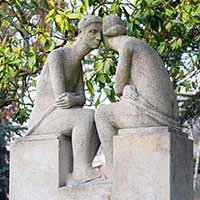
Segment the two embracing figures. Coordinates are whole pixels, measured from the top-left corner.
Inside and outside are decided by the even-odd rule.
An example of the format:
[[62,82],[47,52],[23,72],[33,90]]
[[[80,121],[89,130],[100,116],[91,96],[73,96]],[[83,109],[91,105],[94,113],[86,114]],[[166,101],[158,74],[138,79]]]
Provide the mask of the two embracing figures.
[[[78,25],[79,33],[76,41],[70,46],[60,48],[53,51],[49,54],[37,83],[37,93],[33,110],[30,119],[28,135],[51,134],[60,133],[70,137],[72,141],[73,157],[73,172],[68,176],[67,183],[71,181],[77,184],[97,179],[103,176],[112,181],[113,149],[113,136],[118,135],[118,129],[143,127],[164,126],[169,126],[176,129],[179,129],[178,116],[178,107],[175,93],[164,65],[157,53],[147,44],[144,41],[128,36],[124,22],[117,16],[107,16],[102,20],[100,17],[89,15],[80,20]],[[120,97],[119,102],[100,106],[95,112],[91,109],[83,108],[86,100],[85,96],[82,66],[81,61],[90,51],[98,47],[102,39],[107,48],[115,50],[119,55],[118,63],[116,67],[115,86],[115,94]],[[92,161],[98,149],[101,143],[105,156],[106,164],[100,173],[92,168]]]

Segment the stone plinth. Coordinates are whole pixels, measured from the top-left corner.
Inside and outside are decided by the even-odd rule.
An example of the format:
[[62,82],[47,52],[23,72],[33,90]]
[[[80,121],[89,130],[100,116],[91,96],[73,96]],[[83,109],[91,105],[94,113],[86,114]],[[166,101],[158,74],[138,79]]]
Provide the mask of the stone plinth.
[[88,184],[77,187],[69,188],[65,187],[66,176],[72,171],[72,150],[70,138],[65,137],[61,135],[36,135],[34,136],[28,136],[23,138],[19,138],[15,143],[11,143],[10,148],[10,200],[108,200],[109,198],[111,187],[110,185],[97,185]]
[[114,137],[114,176],[112,192],[112,200],[193,200],[193,195],[192,182],[193,178],[192,171],[192,147],[193,149],[192,141],[187,138],[183,133],[181,134],[170,130],[166,127],[155,127],[150,128],[123,129],[119,131],[119,135]]
[[55,197],[57,188],[65,185],[66,176],[72,169],[72,158],[71,141],[67,138],[63,136],[59,135],[38,135],[36,136],[30,136],[18,139],[15,143],[11,143],[10,148],[10,200],[29,200],[33,199],[38,200],[44,200],[49,198],[50,195],[53,200],[54,195]]
[[110,200],[111,189],[111,185],[109,184],[103,184],[105,183],[99,184],[101,183],[97,184],[91,183],[91,184],[80,186],[72,188],[68,188],[64,187],[59,189],[58,196],[58,200]]

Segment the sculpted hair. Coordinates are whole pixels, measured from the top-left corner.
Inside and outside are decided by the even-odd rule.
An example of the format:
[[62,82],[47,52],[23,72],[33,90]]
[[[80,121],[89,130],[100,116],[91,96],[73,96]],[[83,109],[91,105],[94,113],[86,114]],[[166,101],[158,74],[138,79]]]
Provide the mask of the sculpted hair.
[[80,20],[78,24],[78,28],[79,32],[82,32],[88,25],[93,24],[100,24],[101,26],[102,22],[102,19],[100,17],[93,15],[88,15],[86,16]]
[[125,24],[121,18],[117,16],[107,16],[103,18],[103,22],[102,27],[103,35],[111,37],[122,35],[127,35],[127,31],[125,25]]

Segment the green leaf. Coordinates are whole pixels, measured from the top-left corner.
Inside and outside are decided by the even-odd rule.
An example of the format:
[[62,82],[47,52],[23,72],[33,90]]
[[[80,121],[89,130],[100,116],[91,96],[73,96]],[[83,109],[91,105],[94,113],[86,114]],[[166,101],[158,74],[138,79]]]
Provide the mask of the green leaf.
[[56,43],[52,42],[49,47],[48,50],[50,51],[54,50],[55,46],[55,44]]
[[182,47],[182,39],[180,37],[177,41],[177,45],[178,47]]
[[23,109],[19,108],[21,109],[16,110],[13,115],[14,117],[14,121],[15,121],[22,125],[28,118],[30,114],[30,109],[28,108],[21,108]]
[[192,82],[192,87],[195,89],[197,89],[197,85],[193,80]]
[[194,12],[191,13],[192,18],[193,17],[198,16],[196,17],[200,17],[200,3],[198,6],[194,11]]
[[110,64],[107,59],[106,61],[105,59],[104,66],[104,72],[109,75],[110,75]]
[[79,13],[71,13],[67,14],[67,17],[71,19],[81,19],[83,16],[83,14]]
[[150,6],[154,6],[161,1],[159,0],[145,0],[148,5]]
[[166,46],[166,43],[165,42],[161,42],[158,48],[158,51],[161,55],[164,51]]
[[98,71],[102,71],[104,66],[103,60],[97,60],[96,62],[95,60],[94,66],[97,72]]
[[110,77],[110,75],[109,77],[106,73],[104,76],[105,76],[106,82],[107,83],[111,83],[112,81]]
[[98,81],[102,82],[100,83],[105,83],[106,82],[106,78],[105,78],[104,74],[100,74],[99,78],[98,76]]
[[70,29],[70,24],[68,20],[66,18],[64,21],[64,30],[63,31],[66,29],[68,32]]
[[47,41],[47,36],[46,38],[43,34],[40,38],[41,43],[44,47]]
[[82,0],[82,6],[85,11],[88,11],[89,7],[89,0]]
[[134,6],[136,7],[142,4],[142,0],[133,0],[131,1]]
[[102,93],[100,93],[95,103],[95,108],[97,108],[100,104],[100,100]]
[[199,40],[200,42],[200,34],[198,35],[193,39],[198,42]]
[[182,80],[185,76],[183,70],[180,70],[179,75],[180,80]]
[[36,63],[37,61],[36,55],[35,55],[33,56],[32,56],[29,60],[28,64],[31,69]]
[[172,27],[172,23],[170,22],[168,22],[165,27],[165,29],[169,32],[170,32]]
[[55,9],[51,9],[47,15],[46,17],[46,21],[49,22],[53,19],[56,12],[55,13]]
[[20,65],[22,63],[22,59],[17,58],[15,59],[9,63],[12,65]]
[[167,8],[165,11],[166,15],[170,17],[173,15],[173,10]]
[[171,46],[172,50],[176,50],[180,48],[181,46],[182,48],[182,42],[181,38],[177,39],[176,37],[172,37],[174,38],[170,41],[172,42],[170,46]]
[[150,6],[153,2],[155,0],[145,0],[146,3]]
[[111,95],[111,90],[107,88],[104,88],[104,91],[108,97],[109,96]]
[[192,8],[192,6],[190,5],[185,5],[184,8],[187,12],[187,13],[191,13],[190,12]]
[[60,25],[64,22],[63,21],[62,17],[58,14],[55,16],[55,20],[58,25]]
[[92,84],[91,81],[87,80],[86,79],[86,84],[88,89],[92,96],[94,96],[94,89]]

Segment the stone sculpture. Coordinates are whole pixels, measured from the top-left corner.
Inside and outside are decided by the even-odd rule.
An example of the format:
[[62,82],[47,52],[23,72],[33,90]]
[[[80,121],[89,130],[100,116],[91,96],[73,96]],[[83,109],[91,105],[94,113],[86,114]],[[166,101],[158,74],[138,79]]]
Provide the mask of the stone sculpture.
[[87,181],[96,178],[101,175],[91,168],[92,161],[99,146],[99,140],[94,121],[94,111],[90,109],[85,109],[81,107],[85,104],[84,86],[81,59],[92,50],[98,47],[101,39],[101,26],[102,21],[100,17],[90,15],[83,18],[78,24],[79,32],[77,40],[70,46],[57,49],[50,53],[44,66],[38,81],[37,84],[37,91],[35,105],[31,114],[28,133],[27,135],[44,134],[51,134],[60,133],[70,137],[72,137],[73,161],[73,170],[72,177],[67,180],[71,179],[77,183]]
[[[38,81],[36,102],[32,113],[28,135],[32,135],[20,138],[10,144],[10,192],[9,196],[11,200],[42,200],[46,199],[57,200],[65,199],[70,200],[130,200],[134,199],[169,200],[175,199],[192,200],[193,193],[192,186],[193,175],[192,170],[192,141],[188,139],[186,134],[181,133],[178,121],[178,108],[175,94],[168,75],[161,60],[155,51],[143,41],[126,35],[126,29],[122,20],[116,16],[105,17],[102,24],[101,18],[93,16],[87,16],[80,21],[78,39],[73,45],[55,50],[49,56]],[[98,137],[94,121],[94,114],[92,110],[82,108],[85,102],[81,60],[88,52],[98,46],[100,39],[101,26],[102,26],[105,45],[119,53],[119,60],[116,71],[115,92],[120,98],[119,102],[108,105],[103,105],[98,108],[95,116],[100,142]],[[102,170],[106,177],[91,168],[92,161],[101,140],[106,160],[106,167]],[[72,151],[73,153],[73,171],[72,168]],[[72,188],[68,186],[78,186]]]
[[119,129],[143,127],[164,126],[168,126],[179,130],[178,113],[178,107],[175,93],[168,74],[163,63],[157,53],[145,42],[135,38],[127,36],[127,32],[123,21],[117,16],[108,16],[103,19],[102,29],[104,42],[107,47],[116,51],[119,53],[119,59],[116,70],[115,85],[115,93],[121,98],[119,102],[108,105],[103,105],[98,108],[95,117],[97,128],[102,146],[103,148],[106,160],[105,174],[112,179],[113,151],[113,136],[117,135]]

